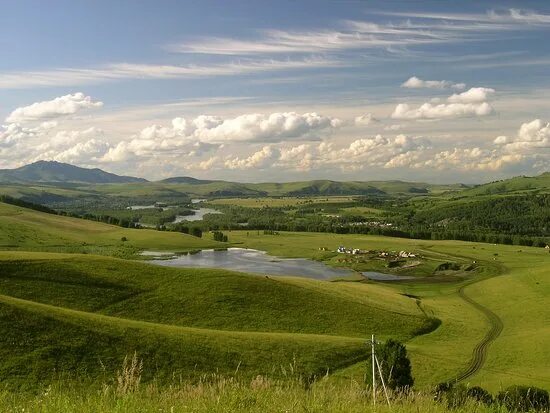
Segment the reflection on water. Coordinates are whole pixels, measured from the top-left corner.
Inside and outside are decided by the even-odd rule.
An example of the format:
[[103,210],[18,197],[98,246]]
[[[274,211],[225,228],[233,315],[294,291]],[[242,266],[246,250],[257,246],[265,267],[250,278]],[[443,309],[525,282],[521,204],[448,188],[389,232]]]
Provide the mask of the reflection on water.
[[206,250],[193,254],[185,255],[172,259],[155,260],[150,262],[164,266],[181,267],[218,268],[245,272],[269,275],[287,275],[298,276],[322,280],[349,276],[355,273],[347,269],[332,268],[322,263],[306,259],[293,259],[279,258],[267,255],[265,252],[256,250],[237,248],[230,248],[222,251]]
[[207,214],[222,214],[222,212],[209,208],[200,208],[196,210],[192,210],[194,211],[194,215],[188,215],[184,216],[180,215],[176,216],[176,219],[172,222],[175,223],[179,223],[185,221],[198,221],[203,220],[204,216]]

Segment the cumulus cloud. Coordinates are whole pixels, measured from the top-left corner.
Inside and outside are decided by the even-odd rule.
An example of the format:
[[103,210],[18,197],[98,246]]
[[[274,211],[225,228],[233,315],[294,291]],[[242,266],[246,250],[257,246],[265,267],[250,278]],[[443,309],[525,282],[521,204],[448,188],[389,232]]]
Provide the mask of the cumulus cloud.
[[379,122],[379,120],[374,117],[371,113],[369,113],[362,115],[358,116],[354,119],[355,125],[361,126],[365,126],[369,125],[373,123]]
[[440,89],[446,89],[451,88],[455,89],[460,90],[464,89],[466,85],[463,83],[455,83],[445,80],[423,80],[415,76],[411,76],[408,80],[401,84],[401,87],[406,88],[417,89],[421,88]]
[[227,119],[214,124],[210,127],[210,125],[199,127],[193,133],[199,140],[212,143],[220,143],[230,141],[254,141],[275,142],[287,139],[298,138],[310,139],[317,138],[318,133],[325,132],[340,126],[342,121],[313,113],[300,114],[293,112],[261,114],[245,114],[232,119]]
[[433,158],[423,163],[421,166],[433,168],[441,170],[446,169],[456,169],[466,171],[472,171],[476,170],[485,171],[495,171],[500,169],[509,164],[515,164],[523,160],[523,156],[519,154],[503,154],[496,150],[486,149],[478,147],[472,148],[455,148],[436,153]]
[[414,120],[421,119],[435,119],[454,118],[476,116],[485,116],[491,114],[493,110],[490,104],[486,102],[481,103],[462,103],[440,104],[425,103],[417,108],[412,108],[407,104],[398,104],[391,116],[394,119]]
[[[110,149],[103,159],[108,162],[115,162],[124,161],[138,157],[147,157],[162,154],[172,154],[176,153],[197,156],[214,149],[226,143],[253,142],[264,142],[275,143],[291,139],[312,140],[318,140],[320,135],[327,133],[341,125],[341,120],[313,113],[300,114],[293,112],[266,114],[248,114],[226,119],[216,116],[202,115],[190,120],[179,117],[172,120],[171,126],[152,125],[143,129],[129,140],[122,141]],[[260,159],[267,156],[267,152],[270,146],[266,146],[263,151],[248,158],[236,158],[225,163],[229,169],[248,169],[248,165],[259,164]]]
[[512,153],[527,153],[535,151],[540,152],[539,155],[542,156],[550,157],[549,148],[550,150],[550,123],[544,122],[540,119],[536,119],[530,122],[523,123],[520,127],[516,137],[512,138],[505,136],[500,136],[495,139],[494,143],[501,146],[502,150]]
[[99,101],[93,101],[91,97],[80,92],[63,96],[47,101],[37,102],[27,106],[21,107],[16,109],[6,118],[6,122],[11,123],[20,123],[30,121],[40,121],[48,119],[56,118],[74,114],[82,110],[101,107],[103,103]]
[[398,104],[395,108],[391,116],[392,118],[397,119],[415,120],[424,119],[442,119],[466,117],[479,116],[487,116],[493,112],[492,106],[486,101],[490,95],[494,93],[494,89],[480,87],[476,87],[459,94],[453,94],[447,98],[448,103],[439,103],[440,99],[433,99],[429,102],[427,102],[416,108],[413,108],[405,103]]
[[462,93],[458,94],[454,94],[448,98],[448,101],[452,103],[478,103],[486,101],[490,95],[496,91],[494,89],[481,87],[474,87]]
[[242,159],[238,157],[231,159],[226,160],[224,166],[230,169],[239,169],[243,170],[250,169],[263,169],[268,167],[272,165],[275,161],[279,159],[280,154],[279,150],[270,146],[264,146],[261,150],[256,152],[248,157]]

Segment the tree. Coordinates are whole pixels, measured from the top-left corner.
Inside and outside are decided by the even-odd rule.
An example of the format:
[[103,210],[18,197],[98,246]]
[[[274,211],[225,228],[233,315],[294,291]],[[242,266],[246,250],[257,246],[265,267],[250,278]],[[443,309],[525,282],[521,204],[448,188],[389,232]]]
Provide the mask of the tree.
[[[411,371],[411,364],[407,354],[406,347],[401,343],[390,338],[387,342],[376,347],[376,356],[378,360],[386,386],[393,390],[404,390],[412,386],[414,382]],[[368,384],[372,385],[372,356],[367,362],[367,373],[366,378]],[[376,371],[378,371],[376,364],[375,366]],[[377,381],[379,379],[377,374]]]

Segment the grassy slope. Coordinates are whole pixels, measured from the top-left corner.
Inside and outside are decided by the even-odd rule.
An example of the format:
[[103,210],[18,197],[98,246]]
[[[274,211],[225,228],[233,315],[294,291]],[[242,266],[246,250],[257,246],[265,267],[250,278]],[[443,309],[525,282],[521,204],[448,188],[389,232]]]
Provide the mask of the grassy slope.
[[167,378],[172,372],[187,377],[218,371],[229,375],[240,363],[243,374],[281,374],[280,366],[290,364],[295,356],[303,374],[320,373],[352,362],[365,355],[364,338],[367,332],[377,328],[385,336],[408,338],[417,330],[426,326],[427,322],[412,300],[377,286],[364,286],[361,292],[351,289],[348,284],[331,284],[318,281],[289,278],[268,279],[224,271],[168,268],[104,257],[46,253],[0,252],[0,264],[3,270],[0,276],[0,352],[3,358],[0,375],[13,382],[20,380],[38,381],[51,376],[53,371],[76,370],[97,378],[101,371],[99,359],[110,373],[119,365],[124,355],[137,351],[145,360],[149,374]]
[[[266,236],[242,231],[230,233],[231,240],[241,242],[248,247],[262,249],[278,256],[323,258],[323,253],[319,251],[319,247],[335,248],[338,244],[368,249],[391,249],[424,252],[458,260],[468,257],[485,265],[486,271],[478,275],[482,281],[466,287],[466,293],[498,314],[504,322],[504,332],[490,347],[487,365],[471,380],[476,384],[482,384],[495,391],[499,386],[521,382],[550,387],[550,377],[545,369],[550,363],[550,353],[544,350],[550,347],[550,334],[547,301],[550,285],[548,270],[550,266],[550,255],[546,249],[473,243],[455,241],[426,241],[367,236],[324,234],[286,233],[282,236]],[[459,284],[395,284],[390,288],[422,297],[422,306],[429,315],[434,315],[443,321],[442,326],[432,333],[415,338],[408,343],[418,385],[423,386],[451,378],[467,365],[473,348],[483,337],[488,327],[486,319],[456,295]],[[363,366],[357,365],[339,374],[345,377],[356,376],[363,374]],[[502,274],[493,278],[485,277]]]
[[[184,234],[146,230],[128,229],[96,222],[42,213],[6,204],[0,203],[0,248],[8,248],[13,249],[70,252],[84,252],[108,254],[113,255],[140,249],[183,251],[193,249],[215,247],[221,244]],[[126,237],[128,241],[122,242],[121,237]]]
[[550,192],[550,172],[547,172],[540,175],[532,177],[528,177],[522,176],[500,181],[484,184],[461,192],[460,195],[465,197],[483,195],[506,194],[520,194],[532,192],[541,193],[546,193]]

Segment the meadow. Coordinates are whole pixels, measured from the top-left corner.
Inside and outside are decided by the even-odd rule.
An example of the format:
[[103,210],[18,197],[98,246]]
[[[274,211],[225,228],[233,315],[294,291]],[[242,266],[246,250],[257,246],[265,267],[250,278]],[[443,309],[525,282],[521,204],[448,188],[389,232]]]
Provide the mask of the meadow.
[[[360,235],[294,232],[228,231],[229,243],[214,242],[209,234],[199,238],[180,233],[120,228],[106,224],[38,212],[0,203],[0,312],[0,357],[0,376],[7,391],[0,400],[29,406],[37,399],[14,396],[9,389],[43,390],[48,384],[56,386],[76,379],[98,387],[116,373],[125,357],[135,353],[143,360],[143,382],[160,386],[155,396],[184,410],[195,402],[214,410],[213,399],[241,397],[244,387],[258,376],[284,381],[290,370],[308,382],[325,376],[325,385],[344,390],[351,383],[363,383],[368,352],[365,340],[374,332],[379,339],[396,338],[406,343],[412,363],[416,390],[430,391],[436,383],[461,377],[465,383],[481,385],[495,392],[512,383],[550,387],[548,374],[550,337],[546,299],[550,292],[548,272],[550,257],[546,249],[454,241],[428,241]],[[358,277],[330,282],[291,277],[266,277],[213,269],[180,269],[155,266],[136,259],[141,250],[183,251],[234,246],[263,250],[274,256],[315,259],[333,266],[411,274],[416,279],[392,283],[371,282]],[[181,402],[166,387],[178,382],[197,387],[205,376],[215,373],[224,378],[238,376],[238,383],[228,384],[229,392]],[[407,269],[387,268],[381,259],[363,259],[334,252],[339,245],[367,250],[412,252],[419,257],[419,264]],[[88,408],[86,403],[129,408],[150,393],[137,393],[124,400],[98,392],[72,400],[59,388],[50,403],[67,403],[67,411]],[[292,411],[321,410],[327,396],[320,393],[310,401],[299,386],[288,391],[305,401]],[[256,395],[249,409],[260,408],[268,403],[282,408],[288,400],[277,400],[277,386]],[[332,410],[351,411],[369,406],[363,395],[352,404],[328,405]],[[442,411],[440,406],[425,398],[413,402],[429,411]],[[440,273],[436,270],[441,263],[456,263],[459,269]],[[402,411],[412,408],[404,400]],[[491,335],[496,323],[502,327]]]

